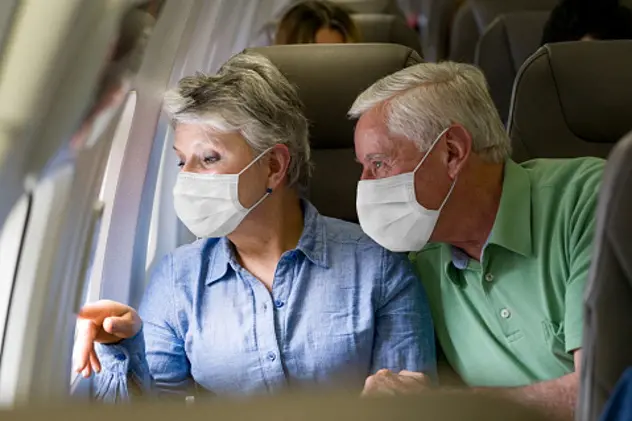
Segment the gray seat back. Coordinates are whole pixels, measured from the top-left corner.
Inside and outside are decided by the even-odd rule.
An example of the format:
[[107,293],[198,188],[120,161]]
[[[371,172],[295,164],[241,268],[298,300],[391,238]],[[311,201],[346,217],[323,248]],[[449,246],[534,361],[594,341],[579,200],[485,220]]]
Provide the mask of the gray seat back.
[[358,27],[361,37],[361,41],[365,43],[392,43],[406,46],[416,51],[421,55],[421,43],[417,34],[414,30],[410,28],[402,18],[393,15],[373,14],[355,14],[351,17]]
[[593,41],[583,42],[554,43],[540,48],[520,69],[515,82],[511,105],[508,130],[511,138],[515,160],[520,161],[538,157],[553,158],[588,156],[606,157],[613,145],[626,133],[632,129],[632,41]]
[[322,214],[356,222],[357,218],[355,203],[356,187],[361,174],[361,166],[355,162],[354,143],[354,122],[347,117],[347,112],[358,95],[377,80],[411,65],[421,62],[420,56],[413,49],[393,44],[301,44],[264,47],[253,50],[267,56],[286,76],[297,87],[310,123],[310,139],[313,162],[315,167],[309,190],[309,198]]
[[438,61],[446,59],[448,56],[451,24],[462,0],[420,0],[420,10],[421,17],[419,22],[419,26],[424,54],[424,57],[429,61]]
[[452,24],[452,30],[450,38],[450,60],[469,63],[474,63],[476,48],[479,39],[489,25],[500,15],[512,12],[523,11],[550,11],[556,4],[556,0],[467,0],[459,9]]
[[594,421],[598,420],[605,404],[616,383],[627,367],[632,366],[632,320],[629,316],[632,300],[632,196],[632,132],[615,146],[607,163],[601,188],[598,206],[593,258],[585,295],[583,345],[583,359],[581,365],[581,385],[577,420]]
[[524,11],[510,13],[498,16],[487,28],[479,40],[476,51],[475,64],[483,71],[489,84],[491,95],[503,121],[507,123],[513,85],[518,71],[527,58],[538,50],[544,26],[549,16],[549,11]]

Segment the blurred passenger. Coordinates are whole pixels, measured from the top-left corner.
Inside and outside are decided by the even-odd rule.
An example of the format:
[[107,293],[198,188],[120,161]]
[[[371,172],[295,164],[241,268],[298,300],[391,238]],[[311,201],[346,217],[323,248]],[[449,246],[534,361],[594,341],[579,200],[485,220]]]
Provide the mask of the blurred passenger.
[[[468,385],[481,393],[499,393],[570,420],[575,406],[580,371],[583,319],[583,294],[591,259],[597,195],[605,161],[595,158],[535,160],[519,164],[510,160],[510,141],[492,101],[483,74],[474,66],[449,62],[418,64],[383,78],[359,96],[349,114],[358,119],[355,135],[356,158],[363,164],[362,180],[358,184],[357,209],[362,229],[377,242],[392,251],[409,251],[429,298],[439,343],[450,364]],[[366,394],[424,389],[409,372],[404,376],[384,371],[368,379]]]
[[585,40],[605,40],[632,39],[632,13],[630,9],[619,4],[619,0],[562,0],[553,10],[548,21],[545,26],[541,44],[557,42]]
[[178,217],[200,240],[181,247],[165,257],[158,266],[147,289],[138,314],[126,305],[104,300],[84,307],[80,313],[76,368],[88,376],[102,364],[104,369],[96,379],[97,398],[113,401],[127,398],[129,385],[141,384],[143,391],[186,394],[194,384],[217,395],[272,393],[288,387],[331,386],[361,391],[367,375],[381,369],[422,371],[433,377],[435,370],[434,332],[425,294],[406,256],[388,252],[368,238],[357,225],[322,216],[298,192],[304,188],[311,173],[308,126],[297,91],[269,60],[252,52],[233,56],[214,77],[200,74],[182,79],[177,89],[166,96],[167,107],[175,126],[175,150],[181,170],[173,192]]
[[275,44],[279,45],[288,44],[321,43],[352,43],[360,41],[360,34],[348,11],[340,5],[327,1],[304,1],[295,5],[286,12],[278,25],[275,37]]

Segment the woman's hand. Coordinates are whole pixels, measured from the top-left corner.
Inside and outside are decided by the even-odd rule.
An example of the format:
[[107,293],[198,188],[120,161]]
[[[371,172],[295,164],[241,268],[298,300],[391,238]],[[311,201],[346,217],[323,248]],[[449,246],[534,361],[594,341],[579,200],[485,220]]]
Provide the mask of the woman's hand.
[[106,300],[102,300],[84,306],[81,310],[78,317],[77,332],[73,355],[74,355],[73,367],[85,377],[89,377],[93,371],[100,372],[101,365],[94,348],[94,343],[112,344],[117,343],[124,339],[133,337],[140,331],[142,324],[141,319],[133,308],[117,302]]

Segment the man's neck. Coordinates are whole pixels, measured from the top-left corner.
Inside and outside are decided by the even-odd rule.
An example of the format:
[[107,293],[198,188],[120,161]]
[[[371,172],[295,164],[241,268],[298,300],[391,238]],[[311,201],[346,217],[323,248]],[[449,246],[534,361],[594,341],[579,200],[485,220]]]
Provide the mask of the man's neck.
[[499,207],[502,193],[503,172],[504,166],[497,163],[497,165],[486,165],[479,170],[479,180],[473,180],[472,184],[465,189],[465,196],[461,202],[454,205],[459,207],[456,211],[459,223],[454,234],[455,241],[448,241],[448,243],[463,250],[470,258],[480,261],[484,249],[493,227]]

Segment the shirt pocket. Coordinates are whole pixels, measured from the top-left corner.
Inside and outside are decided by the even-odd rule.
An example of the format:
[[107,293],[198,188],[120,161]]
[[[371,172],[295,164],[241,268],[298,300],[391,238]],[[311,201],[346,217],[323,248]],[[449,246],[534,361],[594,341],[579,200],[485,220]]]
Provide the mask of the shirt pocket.
[[573,365],[573,359],[572,355],[568,354],[565,349],[565,335],[563,323],[559,323],[546,319],[542,323],[542,325],[544,340],[547,346],[547,351],[554,357],[555,361],[553,362],[558,368],[561,367],[567,372],[569,368],[569,364]]

